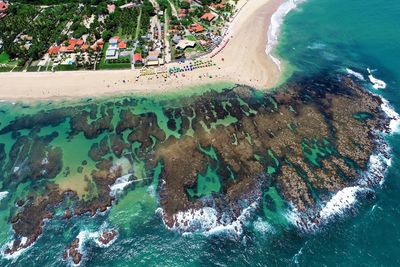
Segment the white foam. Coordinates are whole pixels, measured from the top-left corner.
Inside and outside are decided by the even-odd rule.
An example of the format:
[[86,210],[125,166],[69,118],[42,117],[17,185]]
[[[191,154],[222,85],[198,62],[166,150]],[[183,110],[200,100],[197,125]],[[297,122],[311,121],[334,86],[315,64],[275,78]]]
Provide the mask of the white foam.
[[[253,210],[257,207],[257,203],[255,202],[241,212],[237,219],[233,220],[226,214],[219,214],[218,211],[210,207],[205,207],[198,209],[190,209],[186,211],[178,213],[174,215],[175,224],[170,228],[167,226],[170,230],[175,230],[185,235],[195,232],[199,232],[207,236],[223,233],[237,235],[241,235],[243,232],[243,225],[250,215]],[[163,210],[158,208],[156,212],[163,214]]]
[[386,84],[385,82],[379,79],[378,79],[372,75],[372,71],[368,68],[367,69],[369,74],[368,77],[370,81],[373,85],[373,88],[378,89],[385,89],[387,85]]
[[346,210],[350,208],[355,204],[357,200],[356,195],[360,190],[364,190],[359,186],[355,186],[351,187],[347,187],[341,190],[334,195],[326,204],[321,210],[319,214],[320,219],[325,220],[326,220],[334,216],[341,214]]
[[2,192],[0,192],[0,201],[5,198],[8,194],[10,192],[4,191]]
[[391,120],[389,126],[392,133],[396,133],[400,131],[400,116],[391,106],[389,102],[385,99],[381,97],[383,103],[382,103],[381,107],[383,111],[387,114],[387,116],[391,118]]
[[255,221],[253,223],[254,230],[257,232],[265,235],[266,234],[274,234],[276,231],[272,225],[266,221],[261,219],[259,216],[258,219]]
[[[21,248],[16,251],[12,254],[6,254],[4,253],[7,248],[12,248],[13,246],[14,240],[11,240],[4,245],[1,250],[1,256],[5,259],[13,261],[13,262],[20,256],[30,248],[33,246],[34,242],[28,246],[24,248]],[[28,240],[28,238],[26,237],[22,237],[21,240],[20,247],[25,246]]]
[[[77,250],[80,254],[84,255],[85,253],[84,249],[85,245],[89,242],[93,242],[96,246],[103,248],[106,248],[110,246],[116,241],[117,237],[117,236],[111,241],[109,243],[105,244],[101,243],[98,239],[99,239],[103,232],[107,230],[106,228],[107,224],[103,224],[98,231],[92,231],[85,229],[86,230],[81,230],[77,236],[75,237],[79,239],[79,241]],[[74,264],[71,260],[71,264],[74,266],[78,266],[81,264]],[[112,229],[107,229],[110,230]]]
[[352,70],[353,69],[347,68],[346,69],[347,73],[355,77],[360,80],[365,81],[365,79],[363,75],[362,74]]
[[114,184],[110,186],[110,195],[114,197],[121,193],[124,189],[126,187],[132,183],[134,181],[130,179],[132,175],[131,174],[127,174],[116,179],[115,183]]
[[273,49],[278,43],[278,39],[281,25],[282,25],[285,16],[292,10],[296,8],[299,3],[304,2],[304,0],[288,0],[281,5],[271,17],[271,22],[268,31],[268,38],[267,42],[266,53],[273,61],[278,67],[280,71],[280,64],[281,66],[280,60],[273,56],[272,53]]

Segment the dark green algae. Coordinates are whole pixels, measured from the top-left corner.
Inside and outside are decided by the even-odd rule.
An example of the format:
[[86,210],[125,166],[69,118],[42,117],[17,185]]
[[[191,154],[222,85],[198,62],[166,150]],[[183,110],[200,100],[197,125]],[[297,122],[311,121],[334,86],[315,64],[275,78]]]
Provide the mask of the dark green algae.
[[[43,232],[43,219],[58,220],[63,219],[67,210],[78,216],[105,211],[115,200],[109,189],[120,176],[130,174],[133,182],[115,202],[106,218],[122,232],[134,221],[144,222],[142,217],[151,216],[159,205],[165,210],[164,221],[168,227],[177,226],[172,216],[177,212],[211,205],[220,212],[231,208],[229,215],[234,218],[253,201],[260,201],[258,212],[269,222],[286,227],[289,223],[283,215],[291,203],[301,210],[315,207],[323,196],[342,188],[355,179],[359,170],[365,169],[367,160],[376,146],[372,137],[349,138],[348,120],[354,120],[352,127],[369,132],[386,129],[387,120],[380,109],[380,100],[363,91],[353,82],[342,77],[305,81],[296,81],[284,86],[277,93],[265,93],[245,87],[221,88],[214,91],[203,91],[195,96],[142,96],[100,100],[90,99],[74,104],[63,102],[49,104],[41,103],[28,105],[3,103],[1,108],[0,141],[0,191],[10,192],[0,203],[1,230],[0,242],[5,243],[11,236],[16,240],[26,236],[31,243]],[[346,120],[333,116],[332,112],[344,108],[341,103],[331,104],[336,97],[365,103],[346,108]],[[339,145],[343,141],[365,151],[360,158],[353,158],[351,153]],[[192,150],[174,154],[174,148],[185,149],[190,146]],[[329,173],[338,174],[339,180],[329,181]],[[19,248],[15,243],[7,252],[11,253]],[[250,156],[239,159],[241,152]],[[336,159],[330,166],[326,159]],[[344,132],[336,131],[343,126]],[[190,176],[179,176],[189,172]]]

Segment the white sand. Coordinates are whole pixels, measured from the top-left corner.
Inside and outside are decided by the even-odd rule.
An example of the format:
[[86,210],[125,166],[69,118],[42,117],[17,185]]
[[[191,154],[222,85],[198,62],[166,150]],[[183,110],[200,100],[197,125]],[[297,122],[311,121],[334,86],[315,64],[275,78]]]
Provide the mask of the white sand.
[[[280,74],[279,69],[265,52],[267,40],[267,34],[272,15],[284,0],[243,0],[238,4],[244,6],[230,24],[225,40],[229,40],[226,46],[212,59],[217,65],[215,66],[178,74],[167,78],[145,76],[136,81],[139,72],[135,70],[80,71],[48,72],[24,72],[0,73],[0,100],[29,100],[53,98],[92,97],[115,94],[135,93],[145,93],[175,91],[185,87],[216,82],[230,82],[249,85],[261,89],[268,89],[277,84]],[[181,65],[177,63],[165,65],[167,68]],[[202,61],[210,59],[210,55],[202,57]]]

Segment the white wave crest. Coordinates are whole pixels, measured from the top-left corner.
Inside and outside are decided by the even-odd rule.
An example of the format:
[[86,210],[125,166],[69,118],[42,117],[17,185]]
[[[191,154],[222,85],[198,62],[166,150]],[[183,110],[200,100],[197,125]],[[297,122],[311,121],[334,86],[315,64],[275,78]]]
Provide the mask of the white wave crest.
[[272,225],[266,221],[261,219],[259,216],[258,218],[255,222],[254,220],[253,226],[255,231],[264,235],[267,234],[274,234],[276,231]]
[[[175,224],[171,227],[166,226],[171,230],[175,230],[185,235],[195,232],[199,232],[207,236],[214,235],[222,233],[231,234],[239,236],[243,233],[243,226],[244,224],[250,216],[252,211],[257,207],[257,203],[255,202],[241,212],[237,219],[233,220],[227,214],[219,214],[218,211],[210,207],[205,207],[198,209],[190,209],[186,211],[178,213],[174,215]],[[163,211],[160,207],[156,212],[163,214]]]
[[342,213],[350,208],[356,203],[357,199],[356,195],[358,191],[364,190],[359,186],[354,186],[352,187],[347,187],[341,190],[334,195],[326,204],[321,210],[319,214],[320,219],[325,220],[326,220],[334,216]]
[[370,81],[373,85],[373,88],[378,89],[385,89],[387,85],[386,84],[385,82],[379,79],[378,79],[372,75],[372,71],[368,68],[367,69],[368,73],[369,73],[368,77]]
[[13,247],[14,239],[10,241],[5,244],[4,245],[1,250],[1,254],[2,258],[9,260],[10,260],[13,262],[20,256],[29,249],[33,246],[34,242],[28,246],[27,247],[23,247],[27,244],[28,240],[28,238],[26,237],[22,237],[21,240],[20,246],[21,248],[11,254],[8,254],[4,253],[7,248],[11,248]]
[[365,79],[363,75],[362,74],[352,70],[353,69],[347,68],[346,69],[346,70],[348,74],[353,76],[360,80],[365,81]]
[[304,0],[288,0],[281,5],[271,17],[271,22],[268,31],[268,38],[267,42],[266,53],[272,60],[277,66],[280,71],[280,66],[281,64],[279,59],[273,56],[272,52],[273,48],[277,45],[281,25],[282,25],[284,18],[290,11],[296,8],[299,3],[304,2]]
[[4,191],[2,192],[0,192],[0,201],[5,198],[8,194],[10,192]]
[[390,130],[392,133],[396,133],[400,131],[400,116],[391,106],[389,102],[385,98],[381,97],[383,103],[381,106],[382,110],[387,114],[387,116],[391,118],[390,125],[389,123]]
[[124,189],[126,187],[132,183],[134,181],[130,179],[132,175],[131,174],[127,174],[116,179],[115,183],[114,184],[110,186],[110,195],[114,197],[121,193]]

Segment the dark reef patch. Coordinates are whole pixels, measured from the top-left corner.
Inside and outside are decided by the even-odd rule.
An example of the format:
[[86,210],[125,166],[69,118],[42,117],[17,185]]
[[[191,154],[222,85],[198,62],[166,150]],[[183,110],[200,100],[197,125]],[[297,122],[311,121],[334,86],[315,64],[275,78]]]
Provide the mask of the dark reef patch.
[[[28,130],[29,135],[14,135],[15,142],[9,151],[5,151],[4,145],[0,145],[0,164],[3,189],[16,188],[19,183],[30,181],[42,190],[29,193],[26,199],[20,200],[23,204],[10,215],[16,241],[5,253],[12,253],[20,248],[19,240],[26,236],[31,244],[42,233],[43,219],[53,217],[57,207],[68,199],[68,219],[73,215],[92,214],[105,211],[112,204],[113,198],[110,187],[123,173],[122,167],[114,164],[116,160],[124,158],[130,162],[139,161],[144,163],[148,177],[160,161],[163,165],[158,191],[165,223],[170,227],[180,226],[175,215],[180,212],[208,207],[228,215],[234,221],[250,203],[259,202],[268,210],[275,212],[281,204],[274,202],[273,196],[277,195],[300,211],[312,210],[332,193],[355,183],[361,172],[366,169],[370,157],[377,148],[378,132],[387,131],[389,119],[381,109],[382,100],[364,90],[353,81],[345,77],[326,78],[322,76],[317,79],[290,82],[274,93],[262,92],[242,86],[220,92],[210,91],[200,96],[184,98],[174,104],[163,103],[147,99],[126,99],[122,101],[83,105],[72,108],[61,108],[26,116],[20,116],[0,130],[0,135]],[[69,124],[68,139],[72,140],[82,133],[87,140],[92,140],[85,149],[93,165],[80,161],[78,166],[68,166],[68,162],[63,162],[63,149],[52,145],[53,139],[59,137],[57,132],[44,136],[38,136],[37,131],[46,126],[57,126],[63,123]],[[92,192],[90,199],[81,199],[76,192],[61,189],[54,178],[60,175],[68,178],[72,170],[77,170],[78,175],[85,175],[87,190]],[[146,104],[150,105],[148,109],[138,108]],[[90,166],[96,166],[88,172],[84,170]]]

